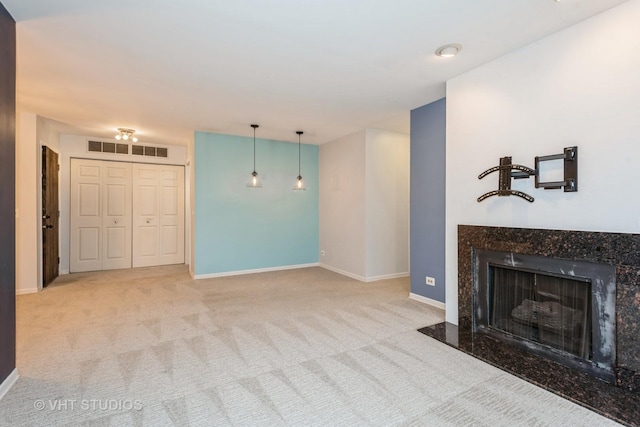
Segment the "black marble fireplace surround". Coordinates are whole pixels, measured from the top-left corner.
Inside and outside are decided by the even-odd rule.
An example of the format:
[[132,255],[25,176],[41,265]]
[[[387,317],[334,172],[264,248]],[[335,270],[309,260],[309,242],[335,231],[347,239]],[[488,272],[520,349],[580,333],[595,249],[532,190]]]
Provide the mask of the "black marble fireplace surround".
[[[609,233],[595,232],[458,225],[458,325],[443,323],[419,329],[424,333],[544,388],[624,424],[640,426],[640,234]],[[477,333],[472,314],[474,293],[473,283],[476,272],[476,255],[477,251],[496,251],[593,263],[605,264],[615,267],[616,294],[615,299],[615,337],[616,345],[613,384],[561,364],[508,342],[483,333]]]

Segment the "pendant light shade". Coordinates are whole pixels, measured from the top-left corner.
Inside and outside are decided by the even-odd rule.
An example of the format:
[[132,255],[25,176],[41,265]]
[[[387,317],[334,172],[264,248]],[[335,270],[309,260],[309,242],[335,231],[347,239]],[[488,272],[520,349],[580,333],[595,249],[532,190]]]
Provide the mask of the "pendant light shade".
[[255,163],[256,145],[256,141],[255,137],[256,129],[260,126],[256,124],[250,124],[253,129],[253,171],[250,178],[248,184],[247,182],[247,187],[254,188],[261,188],[262,185],[258,178],[258,173],[256,172]]
[[296,178],[295,184],[293,190],[300,191],[304,191],[306,190],[303,179],[301,175],[300,167],[301,163],[301,159],[300,155],[301,151],[301,144],[300,140],[301,136],[303,133],[303,131],[296,131],[299,141],[298,147],[299,149],[299,172],[297,177]]

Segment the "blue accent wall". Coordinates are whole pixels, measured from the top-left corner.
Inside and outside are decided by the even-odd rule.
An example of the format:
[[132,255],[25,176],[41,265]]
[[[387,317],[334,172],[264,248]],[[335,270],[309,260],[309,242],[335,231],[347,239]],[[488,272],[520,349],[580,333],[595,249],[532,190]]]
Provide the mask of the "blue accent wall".
[[[411,292],[441,302],[445,302],[445,242],[446,128],[446,99],[439,100],[411,111],[410,186],[410,258]],[[426,285],[425,276],[435,277],[436,287]]]
[[319,258],[318,146],[302,144],[301,149],[301,171],[307,191],[292,191],[298,172],[298,144],[272,140],[256,139],[256,170],[264,187],[257,189],[247,187],[253,167],[253,137],[245,137],[202,132],[196,132],[194,146],[195,189],[194,250],[195,275],[201,275],[313,263],[317,263]]

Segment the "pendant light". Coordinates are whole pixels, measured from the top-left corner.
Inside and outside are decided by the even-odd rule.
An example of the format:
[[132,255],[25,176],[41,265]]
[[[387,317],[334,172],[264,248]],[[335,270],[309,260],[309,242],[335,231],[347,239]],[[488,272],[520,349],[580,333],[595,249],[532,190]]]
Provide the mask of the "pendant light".
[[256,144],[255,135],[256,129],[260,126],[257,124],[252,124],[250,125],[253,129],[253,172],[251,173],[251,177],[248,183],[247,182],[247,187],[254,188],[261,188],[262,186],[261,182],[258,179],[258,173],[256,172],[255,163]]
[[300,161],[301,145],[300,139],[303,132],[304,131],[296,131],[299,141],[299,171],[293,190],[300,191],[305,191],[306,189],[304,185],[303,179],[300,172],[301,159]]

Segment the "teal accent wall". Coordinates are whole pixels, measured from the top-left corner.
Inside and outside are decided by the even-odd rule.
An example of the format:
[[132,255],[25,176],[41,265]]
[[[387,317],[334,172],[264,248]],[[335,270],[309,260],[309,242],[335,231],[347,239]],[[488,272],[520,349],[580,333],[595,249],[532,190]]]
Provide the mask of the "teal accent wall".
[[245,137],[203,132],[196,132],[194,146],[195,191],[194,204],[194,264],[194,274],[201,275],[313,263],[317,263],[319,258],[318,146],[301,144],[301,173],[307,186],[307,191],[292,191],[298,172],[298,144],[280,141],[256,138],[256,169],[264,187],[257,189],[247,187],[253,167],[253,137]]

